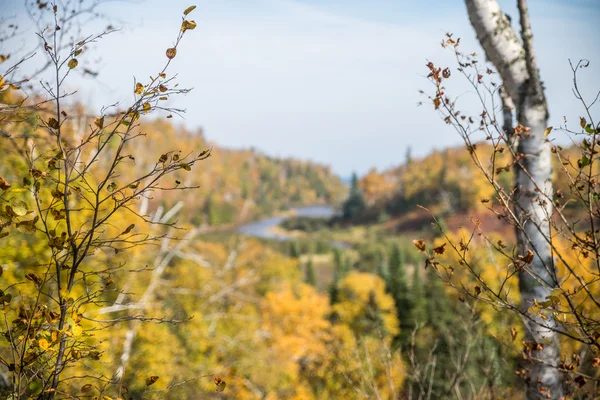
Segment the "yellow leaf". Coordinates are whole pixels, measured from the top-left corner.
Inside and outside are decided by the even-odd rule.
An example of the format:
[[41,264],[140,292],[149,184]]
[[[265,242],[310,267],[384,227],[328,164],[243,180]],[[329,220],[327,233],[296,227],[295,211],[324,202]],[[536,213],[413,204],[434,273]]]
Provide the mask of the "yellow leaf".
[[166,77],[166,74],[164,73],[159,73],[159,76],[163,79],[167,78]]
[[68,66],[71,70],[72,69],[76,68],[78,64],[78,60],[75,58],[74,58],[70,60],[69,59]]
[[41,339],[39,339],[38,342],[39,347],[43,349],[44,350],[48,350],[50,346],[49,341],[43,338]]
[[151,105],[148,103],[144,103],[143,106],[143,111],[145,112],[149,112],[151,108]]
[[81,325],[74,325],[72,328],[72,333],[75,337],[79,336],[83,333],[83,329]]
[[187,15],[195,9],[196,7],[197,6],[193,5],[189,7],[184,11],[184,15]]
[[142,94],[144,87],[145,86],[138,82],[135,87],[135,94],[139,95]]
[[544,136],[548,136],[552,130],[553,128],[553,126],[551,126],[547,128],[546,129],[544,132]]
[[191,20],[193,21],[184,20],[181,27],[181,30],[185,32],[187,30],[191,30],[195,29],[197,25],[196,25],[195,21]]
[[104,128],[103,127],[104,121],[104,116],[102,117],[96,117],[94,120],[94,124],[100,129]]

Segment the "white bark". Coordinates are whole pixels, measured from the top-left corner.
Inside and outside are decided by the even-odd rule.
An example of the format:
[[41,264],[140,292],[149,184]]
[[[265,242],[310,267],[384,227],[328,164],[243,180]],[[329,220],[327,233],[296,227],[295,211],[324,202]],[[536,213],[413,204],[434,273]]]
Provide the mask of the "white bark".
[[[522,45],[496,0],[465,0],[470,20],[489,60],[494,64],[501,77],[508,96],[516,106],[518,123],[530,129],[529,134],[520,137],[517,152],[521,157],[515,168],[515,181],[514,208],[520,220],[517,229],[517,241],[519,254],[526,255],[528,250],[534,251],[535,257],[533,263],[522,271],[519,277],[522,310],[526,311],[533,305],[534,299],[545,301],[557,283],[549,240],[552,191],[551,175],[552,171],[550,145],[545,139],[544,134],[548,119],[547,107],[533,52],[531,30],[525,0],[518,0],[522,30]],[[534,321],[525,320],[525,341],[541,344],[543,349],[532,352],[532,359],[538,360],[531,365],[526,396],[527,400],[550,399],[560,399],[563,394],[560,374],[556,367],[560,361],[558,334],[551,329],[558,324],[551,316],[545,320],[533,315]]]

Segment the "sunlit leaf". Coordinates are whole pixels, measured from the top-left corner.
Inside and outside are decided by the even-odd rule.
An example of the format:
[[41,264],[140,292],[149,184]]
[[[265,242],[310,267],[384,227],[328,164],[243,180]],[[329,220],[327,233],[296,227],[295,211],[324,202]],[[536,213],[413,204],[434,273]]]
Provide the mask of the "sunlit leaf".
[[193,21],[184,20],[181,27],[181,30],[185,32],[187,30],[192,30],[196,28],[197,24],[192,20]]
[[194,5],[191,6],[185,9],[184,14],[185,15],[187,15],[195,9],[197,7]]
[[81,325],[77,324],[72,327],[72,332],[73,336],[77,337],[81,335],[83,332],[83,328]]
[[589,157],[586,156],[588,155],[585,155],[581,158],[583,159],[578,160],[578,164],[580,168],[582,168],[590,165],[591,163],[591,161]]
[[43,349],[44,350],[48,350],[50,347],[49,341],[43,338],[41,339],[39,339],[38,342],[39,347]]
[[549,126],[544,132],[544,136],[548,136],[552,130],[553,128],[553,126]]
[[111,182],[107,187],[107,189],[109,192],[113,192],[116,188],[117,186],[115,182]]
[[26,215],[28,210],[27,205],[24,201],[20,200],[16,200],[18,201],[14,201],[11,205],[12,207],[12,211],[18,216],[24,216]]
[[141,95],[144,89],[144,85],[138,82],[135,87],[135,94],[140,95]]

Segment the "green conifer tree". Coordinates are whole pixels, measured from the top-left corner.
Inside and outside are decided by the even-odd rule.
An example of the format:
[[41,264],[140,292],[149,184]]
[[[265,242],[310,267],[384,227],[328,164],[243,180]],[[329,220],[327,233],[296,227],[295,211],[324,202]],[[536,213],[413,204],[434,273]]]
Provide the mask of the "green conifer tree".
[[407,282],[405,259],[404,252],[397,243],[392,246],[389,258],[389,270],[387,282],[387,289],[393,298],[396,306],[397,314],[400,325],[400,333],[398,337],[400,344],[404,347],[409,343],[414,324],[412,320],[412,315],[413,303],[411,300],[411,294]]
[[305,266],[305,282],[313,286],[316,286],[317,282],[316,274],[314,268],[312,258],[309,258],[308,261]]
[[348,199],[346,201],[343,205],[343,218],[346,220],[353,220],[359,217],[364,211],[366,207],[362,191],[359,186],[358,181],[357,173],[353,173],[349,195]]

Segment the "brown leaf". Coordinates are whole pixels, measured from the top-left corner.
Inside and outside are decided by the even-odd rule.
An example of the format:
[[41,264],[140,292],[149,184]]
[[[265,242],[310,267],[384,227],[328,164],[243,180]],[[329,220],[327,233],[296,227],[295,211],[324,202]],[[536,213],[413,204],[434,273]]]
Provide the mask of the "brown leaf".
[[417,240],[413,240],[413,244],[416,246],[419,251],[420,252],[424,252],[426,248],[426,245],[424,240],[423,239],[419,239]]
[[8,190],[11,186],[6,180],[1,177],[0,178],[0,189],[4,190]]
[[126,230],[122,232],[122,235],[130,233],[135,226],[135,224],[130,224],[126,229]]
[[151,376],[147,378],[145,382],[146,386],[149,386],[155,383],[159,378],[159,376]]
[[100,117],[96,117],[94,120],[94,123],[98,129],[102,129],[104,124],[104,116]]
[[582,129],[586,129],[585,128],[587,124],[587,122],[585,118],[581,117],[580,120],[580,125]]
[[53,129],[57,129],[59,128],[59,124],[57,120],[55,118],[51,117],[48,121],[48,126]]
[[166,50],[166,54],[167,58],[172,59],[176,57],[177,52],[176,48],[169,48]]
[[221,379],[222,378],[216,377],[215,376],[214,381],[216,387],[216,391],[219,392],[225,391],[224,390],[226,386],[226,382]]
[[440,255],[444,253],[445,251],[445,247],[447,243],[445,243],[440,246],[435,248],[432,250],[434,254],[440,254]]
[[530,264],[533,262],[534,258],[534,253],[530,250],[528,248],[527,253],[527,255],[525,256],[519,256],[520,260],[524,263],[526,264]]

